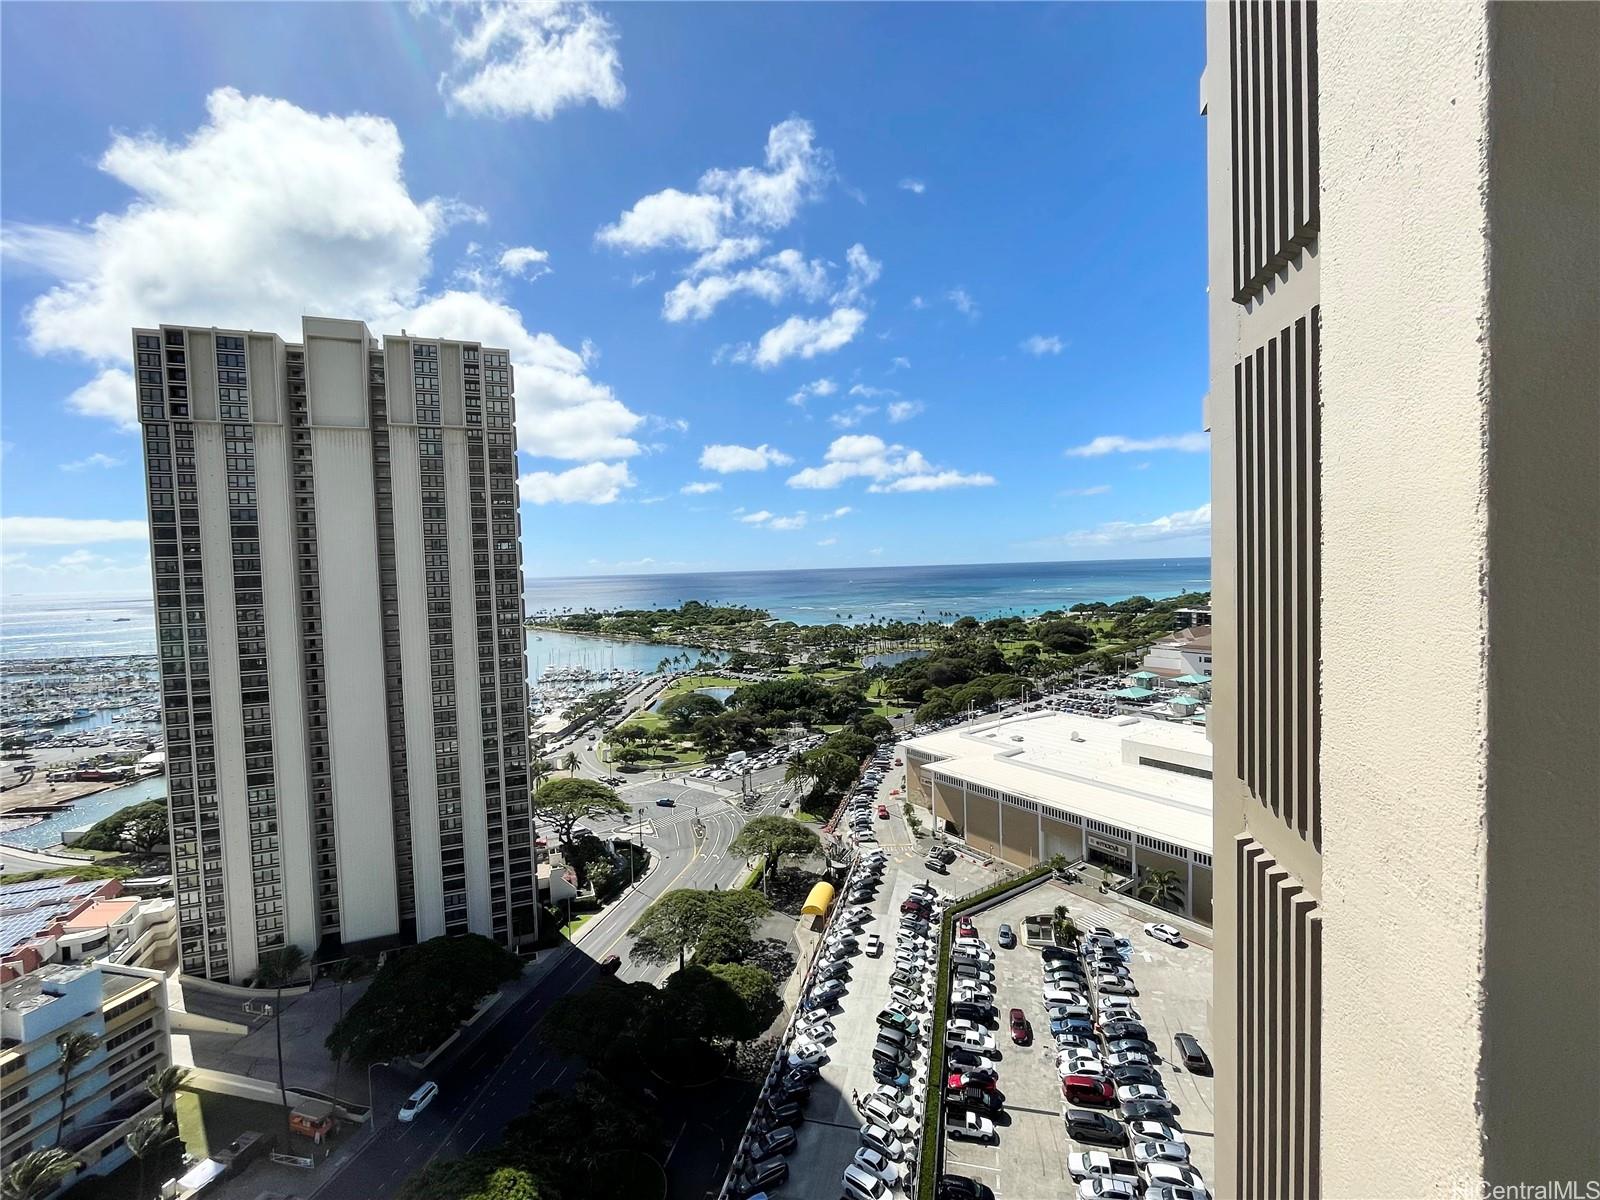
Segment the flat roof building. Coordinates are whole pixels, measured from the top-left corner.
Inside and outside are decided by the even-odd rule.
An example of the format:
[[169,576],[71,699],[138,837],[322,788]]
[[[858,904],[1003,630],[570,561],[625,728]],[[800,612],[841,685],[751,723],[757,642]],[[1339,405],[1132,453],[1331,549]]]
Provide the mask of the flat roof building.
[[1211,747],[1203,729],[1178,723],[1127,716],[1107,719],[1043,711],[930,734],[904,743],[908,799],[931,811],[943,828],[985,853],[1024,868],[1058,855],[1136,876],[1152,870],[1175,870],[1185,885],[1184,913],[1210,922],[1212,849]]

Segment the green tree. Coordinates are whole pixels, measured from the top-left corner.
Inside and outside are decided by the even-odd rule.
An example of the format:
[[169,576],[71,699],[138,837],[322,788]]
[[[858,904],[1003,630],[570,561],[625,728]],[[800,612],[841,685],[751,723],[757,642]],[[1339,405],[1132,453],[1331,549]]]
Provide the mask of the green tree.
[[631,928],[636,938],[631,954],[645,961],[666,962],[676,956],[680,972],[684,967],[688,950],[696,945],[706,923],[714,918],[738,924],[748,933],[770,908],[763,896],[749,891],[709,892],[690,889],[676,889],[668,892],[649,906]]
[[783,855],[800,856],[818,853],[821,845],[819,837],[810,827],[796,820],[779,816],[761,816],[748,821],[729,847],[734,853],[749,856],[766,855],[766,870],[763,876],[763,891],[768,877],[776,873]]
[[734,1041],[745,1042],[761,1036],[783,1010],[783,1001],[770,974],[764,970],[747,964],[721,963],[709,966],[708,971],[739,999],[739,1009],[730,1023],[723,1030],[723,1036]]
[[273,1012],[278,1080],[285,1124],[284,1145],[286,1151],[290,1143],[289,1111],[284,1072],[281,1027],[283,988],[292,984],[304,969],[306,958],[305,952],[298,946],[290,943],[260,956],[256,978],[256,986],[275,989]]
[[149,1160],[158,1158],[177,1139],[176,1131],[161,1117],[150,1117],[137,1122],[126,1136],[126,1144],[138,1163],[138,1184],[136,1194],[137,1200],[146,1200],[146,1179]]
[[769,1026],[783,1005],[769,973],[756,967],[733,963],[721,963],[705,966],[697,962],[671,976],[662,992],[663,1005],[683,1027],[708,1040],[743,1042],[758,1036]]
[[465,1200],[540,1200],[541,1193],[532,1175],[522,1169],[508,1166],[497,1169],[491,1174],[483,1187],[471,1193]]
[[1183,880],[1176,870],[1164,869],[1148,871],[1142,877],[1137,888],[1137,894],[1140,898],[1160,907],[1175,908],[1183,903],[1185,889]]
[[61,1103],[54,1140],[58,1147],[62,1138],[69,1104],[69,1087],[71,1072],[90,1058],[102,1043],[98,1035],[86,1032],[73,1032],[57,1036],[58,1056],[57,1067],[61,1077]]
[[753,949],[753,939],[743,923],[721,914],[712,913],[701,928],[694,947],[695,964],[703,967],[719,963],[742,963]]
[[858,718],[853,729],[863,736],[874,739],[887,737],[893,733],[893,726],[887,718],[873,712]]
[[180,1066],[170,1065],[152,1072],[144,1080],[144,1088],[151,1097],[160,1101],[162,1121],[170,1123],[174,1121],[173,1102],[178,1091],[183,1087],[189,1075],[189,1069]]
[[688,732],[698,720],[719,715],[724,711],[724,706],[716,697],[700,692],[692,691],[671,697],[660,705],[657,710],[658,714],[665,719],[672,728],[680,732]]
[[39,1200],[56,1190],[62,1179],[81,1165],[78,1160],[56,1148],[31,1151],[21,1156],[8,1166],[0,1180],[0,1200]]
[[532,805],[535,819],[554,831],[568,861],[573,862],[573,829],[580,822],[609,815],[624,816],[630,812],[629,806],[618,798],[612,789],[595,781],[570,778],[549,780],[533,794]]

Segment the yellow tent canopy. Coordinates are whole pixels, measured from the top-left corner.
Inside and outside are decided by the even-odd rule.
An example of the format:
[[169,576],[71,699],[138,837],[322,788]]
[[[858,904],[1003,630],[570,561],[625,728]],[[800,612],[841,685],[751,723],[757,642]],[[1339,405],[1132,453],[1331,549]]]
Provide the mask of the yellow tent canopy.
[[818,882],[809,892],[801,911],[803,916],[821,916],[826,913],[835,896],[835,890],[832,885],[826,882]]

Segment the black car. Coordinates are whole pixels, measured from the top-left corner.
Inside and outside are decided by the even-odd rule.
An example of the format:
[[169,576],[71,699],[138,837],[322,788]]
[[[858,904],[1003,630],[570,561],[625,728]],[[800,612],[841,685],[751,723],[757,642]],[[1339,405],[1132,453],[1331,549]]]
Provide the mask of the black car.
[[1199,1075],[1209,1075],[1213,1072],[1211,1063],[1198,1041],[1193,1035],[1180,1032],[1175,1037],[1175,1050],[1184,1067],[1192,1073]]
[[798,1125],[803,1119],[803,1111],[801,1106],[793,1101],[780,1101],[774,1102],[770,1097],[767,1102],[767,1111],[773,1123],[779,1125]]
[[1156,1048],[1153,1043],[1146,1038],[1107,1038],[1105,1043],[1107,1052],[1111,1054],[1133,1052],[1142,1053],[1154,1060],[1157,1056]]
[[1118,1086],[1137,1085],[1162,1086],[1161,1078],[1158,1072],[1153,1068],[1136,1064],[1109,1067],[1109,1074]]
[[972,1020],[982,1022],[988,1022],[994,1019],[995,1011],[993,1005],[965,1001],[952,1003],[948,1011],[952,1017]]
[[955,851],[947,847],[941,847],[931,853],[945,863],[950,863],[954,861],[956,857]]
[[823,980],[840,979],[849,975],[851,965],[846,961],[838,961],[825,966],[818,974],[818,978]]
[[1112,1041],[1129,1038],[1135,1038],[1148,1040],[1148,1032],[1145,1026],[1138,1021],[1113,1019],[1102,1022],[1101,1031],[1107,1041]]
[[820,1075],[819,1067],[811,1063],[802,1063],[790,1067],[784,1077],[786,1081],[791,1079],[804,1080],[814,1080]]
[[873,1078],[879,1083],[900,1085],[899,1081],[903,1078],[909,1080],[909,1076],[896,1064],[875,1060],[873,1064]]
[[958,1112],[968,1110],[991,1116],[1003,1110],[1003,1096],[996,1092],[978,1088],[969,1087],[946,1092],[945,1101],[947,1110]]
[[739,1194],[747,1197],[763,1193],[784,1182],[789,1176],[789,1166],[786,1160],[781,1157],[772,1157],[752,1164],[745,1172]]
[[782,1099],[791,1099],[803,1104],[808,1096],[810,1088],[816,1077],[801,1071],[791,1070],[785,1074],[777,1086]]
[[751,1148],[750,1157],[757,1162],[781,1154],[787,1154],[795,1148],[797,1143],[796,1135],[793,1129],[785,1126],[780,1126],[761,1136]]
[[935,1194],[936,1200],[994,1200],[994,1194],[991,1189],[976,1180],[964,1176],[946,1174],[938,1177]]
[[1124,1103],[1120,1107],[1120,1115],[1125,1121],[1142,1120],[1153,1120],[1170,1123],[1175,1122],[1178,1115],[1178,1108],[1170,1102],[1154,1100],[1143,1100]]
[[1128,1138],[1123,1124],[1106,1114],[1080,1109],[1068,1109],[1065,1115],[1066,1128],[1070,1137],[1089,1144],[1120,1147],[1126,1145]]
[[982,1056],[960,1048],[951,1048],[946,1050],[945,1061],[949,1068],[962,1071],[982,1069],[988,1065],[988,1060]]

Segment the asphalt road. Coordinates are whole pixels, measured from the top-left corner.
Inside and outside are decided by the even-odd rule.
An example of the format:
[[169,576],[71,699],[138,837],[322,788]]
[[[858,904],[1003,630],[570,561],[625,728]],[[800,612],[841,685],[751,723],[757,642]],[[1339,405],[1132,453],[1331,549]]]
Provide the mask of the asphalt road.
[[[747,815],[723,798],[677,783],[645,782],[622,788],[623,798],[637,805],[654,827],[641,838],[657,860],[644,879],[583,929],[583,942],[437,1076],[441,1095],[415,1121],[403,1125],[394,1118],[400,1102],[416,1082],[380,1067],[374,1070],[376,1124],[366,1141],[340,1171],[311,1194],[327,1199],[392,1197],[410,1175],[438,1156],[455,1157],[496,1143],[508,1121],[524,1113],[538,1092],[568,1083],[581,1071],[581,1063],[551,1055],[537,1036],[540,1019],[557,998],[590,986],[597,977],[597,963],[612,952],[624,956],[621,979],[660,981],[675,965],[636,963],[628,958],[629,926],[653,899],[676,887],[729,887],[747,870],[745,861],[727,850]],[[678,1129],[667,1162],[676,1196],[698,1195],[715,1184],[721,1150],[698,1136],[693,1126],[707,1115],[700,1112]],[[673,807],[657,807],[653,801],[664,794],[674,798]],[[685,1172],[705,1175],[705,1180],[679,1180]],[[703,827],[703,836],[694,829],[697,816]]]

